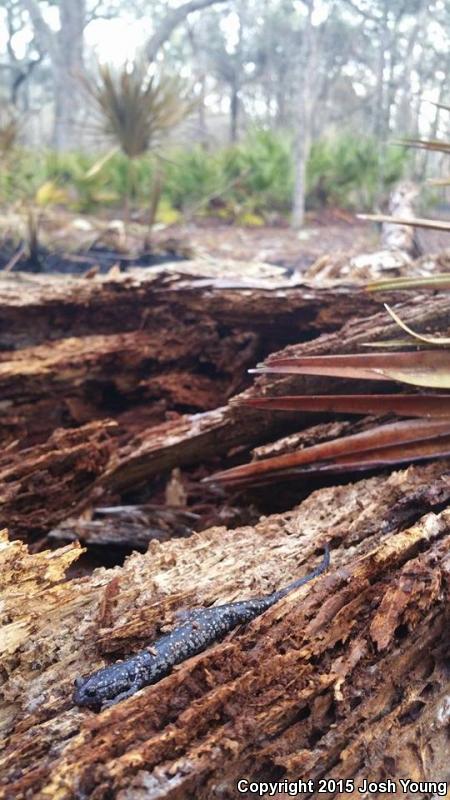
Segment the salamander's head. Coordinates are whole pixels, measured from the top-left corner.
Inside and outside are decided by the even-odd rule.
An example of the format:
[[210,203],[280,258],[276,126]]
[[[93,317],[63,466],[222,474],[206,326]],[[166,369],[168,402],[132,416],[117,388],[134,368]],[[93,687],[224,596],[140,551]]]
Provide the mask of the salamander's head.
[[74,683],[75,689],[73,696],[73,703],[81,707],[86,707],[96,710],[100,710],[102,704],[113,699],[130,688],[130,676],[128,671],[120,664],[103,668],[97,671],[85,678],[77,678]]
[[91,678],[84,679],[82,678],[76,678],[74,682],[75,690],[73,696],[73,701],[75,705],[95,708],[99,708],[102,701],[97,696],[97,690]]

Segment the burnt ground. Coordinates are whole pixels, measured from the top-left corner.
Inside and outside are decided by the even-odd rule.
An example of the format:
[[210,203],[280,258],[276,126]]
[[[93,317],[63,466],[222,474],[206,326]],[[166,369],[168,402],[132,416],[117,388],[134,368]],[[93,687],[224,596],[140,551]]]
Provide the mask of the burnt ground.
[[[198,255],[205,255],[218,258],[259,261],[303,271],[324,254],[342,251],[350,255],[377,248],[378,233],[374,226],[360,221],[352,214],[339,210],[325,210],[319,213],[308,214],[306,227],[301,231],[292,230],[287,224],[272,226],[244,227],[225,223],[215,219],[210,219],[183,225],[171,226],[170,237],[188,241]],[[167,235],[167,230],[155,233],[155,241],[162,241]]]
[[[0,237],[0,269],[20,271],[79,274],[91,269],[104,273],[116,265],[123,271],[132,266],[151,267],[188,258],[199,257],[263,262],[302,272],[324,255],[341,255],[347,258],[365,252],[370,252],[379,248],[379,226],[359,220],[353,213],[339,209],[325,209],[307,214],[306,225],[301,231],[293,231],[286,222],[280,221],[275,225],[245,227],[210,217],[168,226],[156,226],[149,239],[146,227],[132,222],[126,233],[121,220],[108,220],[73,214],[59,209],[53,209],[41,215],[39,221],[38,249],[30,259],[26,236],[11,236],[11,228]],[[419,242],[424,253],[440,252],[449,247],[449,234],[435,231],[418,231]]]
[[[162,244],[167,237],[189,243],[198,255],[205,255],[218,258],[233,258],[237,260],[255,260],[303,271],[325,254],[336,254],[340,252],[348,257],[377,249],[380,245],[379,226],[358,219],[355,214],[339,209],[324,209],[307,214],[305,228],[301,231],[293,231],[287,223],[275,226],[245,227],[234,225],[210,218],[183,225],[175,225],[155,233],[155,242]],[[450,247],[450,236],[443,232],[428,230],[419,230],[418,235],[420,246],[424,253],[440,252]]]

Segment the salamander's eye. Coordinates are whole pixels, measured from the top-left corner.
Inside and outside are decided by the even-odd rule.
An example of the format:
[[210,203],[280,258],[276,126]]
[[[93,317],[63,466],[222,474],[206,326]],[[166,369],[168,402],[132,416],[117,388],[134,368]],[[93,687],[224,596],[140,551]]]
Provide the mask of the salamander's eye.
[[86,687],[86,694],[90,697],[94,697],[96,694],[96,689],[92,687],[88,687],[87,689]]

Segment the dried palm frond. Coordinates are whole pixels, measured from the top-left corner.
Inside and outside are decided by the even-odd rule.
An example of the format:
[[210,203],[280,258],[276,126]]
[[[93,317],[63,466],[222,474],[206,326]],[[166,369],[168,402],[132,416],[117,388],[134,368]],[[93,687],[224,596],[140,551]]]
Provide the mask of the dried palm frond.
[[450,142],[441,140],[413,139],[401,139],[394,142],[407,147],[411,147],[419,149],[425,149],[425,150],[442,152],[450,154]]
[[[419,419],[370,426],[368,430],[323,442],[296,451],[259,460],[223,471],[209,477],[207,481],[217,481],[232,487],[263,484],[294,477],[354,472],[450,455],[450,394],[433,394],[428,392],[419,394],[306,395],[301,396],[285,395],[244,398],[240,404],[257,409],[271,411],[327,412],[357,414],[388,414]],[[273,356],[250,372],[328,376],[371,381],[397,381],[415,386],[441,390],[450,388],[450,336],[418,333],[408,326],[391,307],[385,304],[386,310],[401,329],[410,336],[412,340],[398,339],[371,343],[376,352],[294,357]],[[428,277],[390,279],[372,283],[365,288],[369,291],[379,291],[423,288],[450,289],[450,275],[443,274]],[[398,218],[381,215],[359,214],[361,219],[450,231],[450,222],[418,218]],[[450,142],[414,139],[401,142],[409,146],[434,151],[450,152]],[[375,350],[382,347],[395,347],[394,352],[380,353]],[[414,350],[397,350],[414,345]]]
[[380,222],[384,222],[401,225],[408,225],[414,227],[418,227],[426,229],[450,232],[450,222],[446,221],[423,218],[392,217],[388,215],[380,214],[356,214],[357,218],[367,221]]
[[331,440],[302,449],[298,451],[256,461],[220,472],[206,479],[206,482],[219,481],[235,487],[250,484],[259,484],[287,478],[296,475],[366,469],[407,461],[412,459],[419,460],[450,454],[450,419],[437,421],[410,420],[375,426],[367,431]]
[[365,394],[333,395],[290,395],[284,396],[247,398],[240,403],[257,409],[268,410],[361,414],[388,414],[393,413],[398,416],[411,417],[438,418],[450,418],[450,395],[438,394]]
[[310,356],[287,358],[271,358],[269,362],[252,371],[258,373],[304,374],[367,380],[388,381],[399,381],[411,385],[442,389],[450,389],[450,350],[424,350],[405,352],[371,353],[319,356]]
[[450,345],[450,337],[442,336],[436,336],[424,335],[415,331],[407,325],[389,305],[385,303],[385,308],[397,324],[408,334],[421,342],[442,347],[446,347]]
[[442,273],[428,276],[411,278],[407,277],[385,279],[372,282],[366,286],[366,291],[370,292],[379,291],[389,291],[423,289],[442,290],[446,290],[450,289],[450,273]]

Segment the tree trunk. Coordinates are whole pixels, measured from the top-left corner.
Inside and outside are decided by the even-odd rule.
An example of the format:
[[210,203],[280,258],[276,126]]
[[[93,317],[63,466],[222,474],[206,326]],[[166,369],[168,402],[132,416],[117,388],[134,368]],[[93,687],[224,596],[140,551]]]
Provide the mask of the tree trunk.
[[216,3],[225,2],[225,0],[188,0],[188,2],[168,11],[166,15],[159,23],[155,32],[149,40],[146,46],[146,56],[150,62],[154,61],[158,52],[161,47],[170,37],[175,28],[180,24],[192,13],[196,11],[203,10]]
[[81,131],[77,128],[80,92],[80,81],[84,68],[83,50],[84,46],[83,38],[86,21],[86,5],[85,0],[62,0],[59,5],[60,11],[60,29],[57,35],[57,58],[53,66],[55,97],[54,145],[56,150],[61,151],[73,149],[79,144]]
[[230,104],[230,139],[231,143],[235,143],[238,138],[238,133],[239,101],[239,85],[237,80],[233,80],[231,85]]
[[306,179],[306,170],[310,147],[307,115],[304,108],[297,115],[297,126],[296,139],[294,147],[294,160],[295,182],[293,204],[291,218],[291,224],[293,228],[298,229],[303,227],[305,219],[306,193],[307,192]]
[[294,133],[295,137],[294,150],[294,192],[291,219],[292,228],[298,229],[304,226],[306,198],[306,171],[310,148],[311,135],[312,99],[312,88],[310,84],[311,76],[313,72],[312,68],[315,55],[314,50],[314,31],[312,21],[312,17],[314,9],[314,0],[309,0],[308,7],[308,12],[303,31],[298,79],[298,89],[296,101],[296,111],[294,119]]
[[79,142],[80,132],[76,127],[78,113],[79,79],[83,70],[83,39],[86,20],[86,0],[63,0],[59,3],[60,27],[58,32],[54,32],[45,21],[37,0],[21,0],[30,17],[41,52],[48,54],[51,65],[55,98],[55,107],[53,143],[56,150],[66,150],[76,146]]

